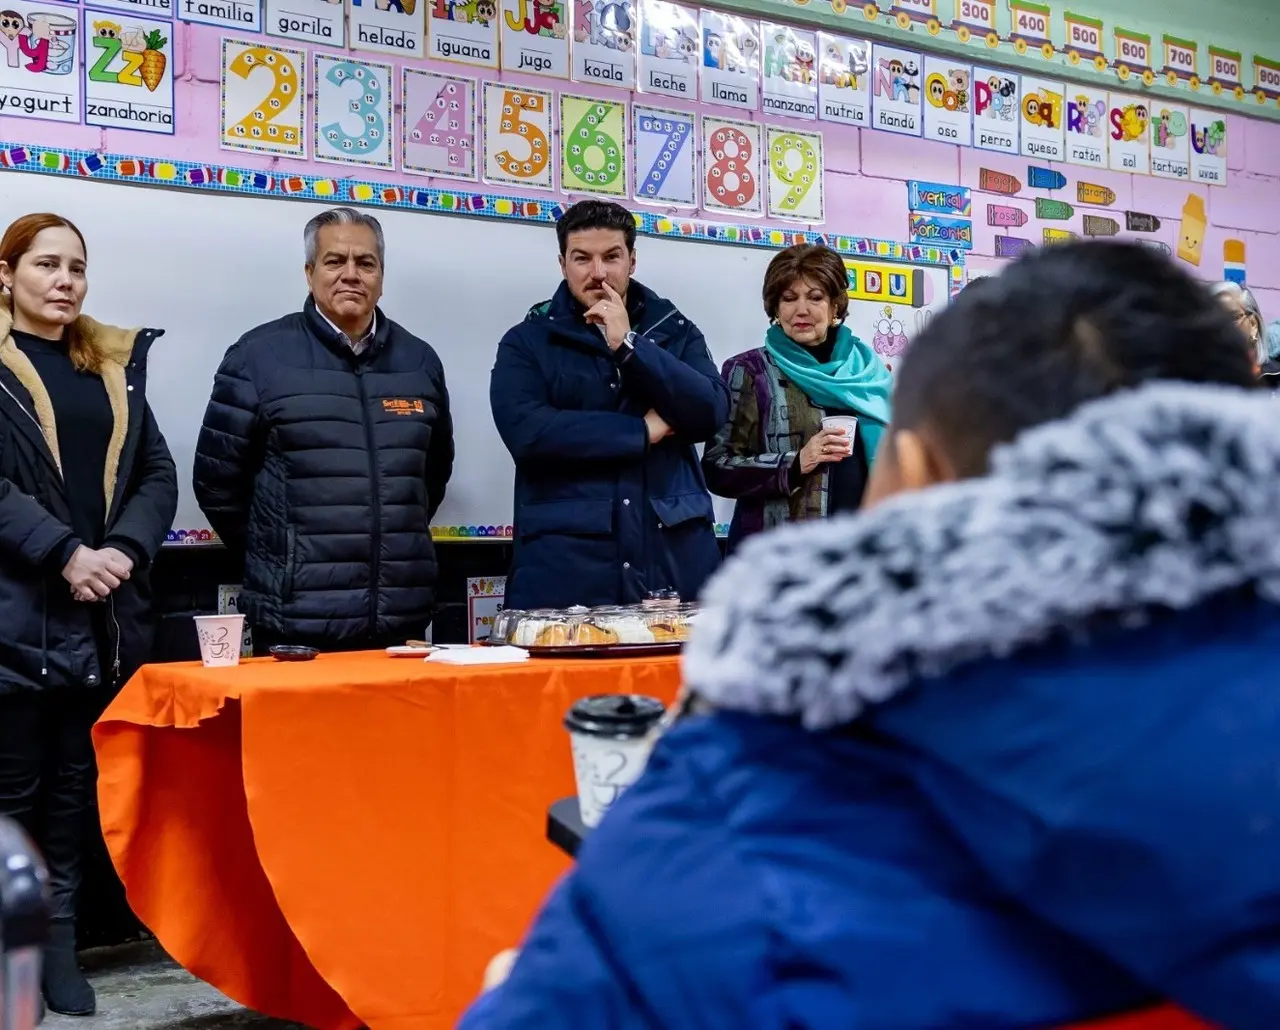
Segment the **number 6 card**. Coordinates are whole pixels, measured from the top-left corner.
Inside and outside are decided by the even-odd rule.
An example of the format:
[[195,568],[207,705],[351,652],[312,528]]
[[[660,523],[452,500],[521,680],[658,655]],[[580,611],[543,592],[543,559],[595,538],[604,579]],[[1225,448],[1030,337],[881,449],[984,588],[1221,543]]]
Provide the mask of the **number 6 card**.
[[252,151],[299,157],[307,157],[306,124],[305,51],[224,37],[222,42],[221,85],[221,146],[225,149]]

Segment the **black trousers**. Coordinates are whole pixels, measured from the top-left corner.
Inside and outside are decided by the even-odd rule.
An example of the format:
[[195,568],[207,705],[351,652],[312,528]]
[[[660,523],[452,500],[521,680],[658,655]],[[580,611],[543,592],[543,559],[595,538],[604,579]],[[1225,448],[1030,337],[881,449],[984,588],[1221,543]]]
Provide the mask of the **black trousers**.
[[81,688],[26,691],[0,695],[0,814],[17,820],[34,840],[48,867],[52,919],[69,921],[75,918],[77,893],[83,878],[87,823],[95,782],[95,766],[90,731],[107,698],[100,692]]

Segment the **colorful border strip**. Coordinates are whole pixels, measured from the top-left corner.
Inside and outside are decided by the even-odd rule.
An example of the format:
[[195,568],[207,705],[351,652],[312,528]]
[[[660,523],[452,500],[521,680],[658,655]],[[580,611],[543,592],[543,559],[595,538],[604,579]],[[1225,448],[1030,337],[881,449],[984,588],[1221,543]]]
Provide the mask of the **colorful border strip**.
[[[553,225],[568,207],[568,203],[349,178],[283,174],[175,160],[137,158],[93,151],[47,148],[32,144],[0,142],[0,169],[97,179],[118,183],[309,200],[319,199],[377,207],[474,216]],[[644,235],[779,249],[799,243],[823,243],[841,253],[945,267],[964,267],[964,251],[823,232],[773,228],[752,224],[725,224],[636,210],[637,230]]]
[[[432,541],[449,542],[473,542],[508,541],[513,538],[513,526],[498,526],[461,525],[457,526],[431,526]],[[165,546],[208,546],[222,544],[217,534],[210,530],[185,530],[176,529],[168,531]],[[728,537],[729,523],[718,523],[714,526],[717,537]]]

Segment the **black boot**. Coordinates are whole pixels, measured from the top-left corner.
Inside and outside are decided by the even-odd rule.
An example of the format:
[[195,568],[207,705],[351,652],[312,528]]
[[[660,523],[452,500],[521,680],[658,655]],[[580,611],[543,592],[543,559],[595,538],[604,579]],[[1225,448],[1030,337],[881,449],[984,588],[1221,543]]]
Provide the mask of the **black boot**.
[[49,941],[44,950],[42,973],[42,991],[48,1009],[56,1013],[73,1016],[92,1016],[97,1008],[95,992],[80,970],[76,955],[74,922],[60,922],[50,924]]

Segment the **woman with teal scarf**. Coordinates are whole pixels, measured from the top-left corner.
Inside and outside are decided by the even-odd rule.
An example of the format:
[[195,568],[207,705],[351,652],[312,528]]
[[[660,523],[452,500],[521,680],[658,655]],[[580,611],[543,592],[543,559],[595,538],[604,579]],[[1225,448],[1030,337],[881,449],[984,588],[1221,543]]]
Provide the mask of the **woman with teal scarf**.
[[[731,416],[705,451],[702,466],[711,492],[737,501],[730,531],[730,551],[745,537],[787,522],[820,518],[858,508],[883,430],[890,420],[892,379],[880,356],[842,324],[848,310],[847,273],[841,257],[825,247],[805,244],[783,250],[770,262],[763,285],[764,310],[771,321],[762,346],[728,360],[721,371],[731,393]],[[852,432],[834,424],[824,429],[823,420],[838,417]]]

